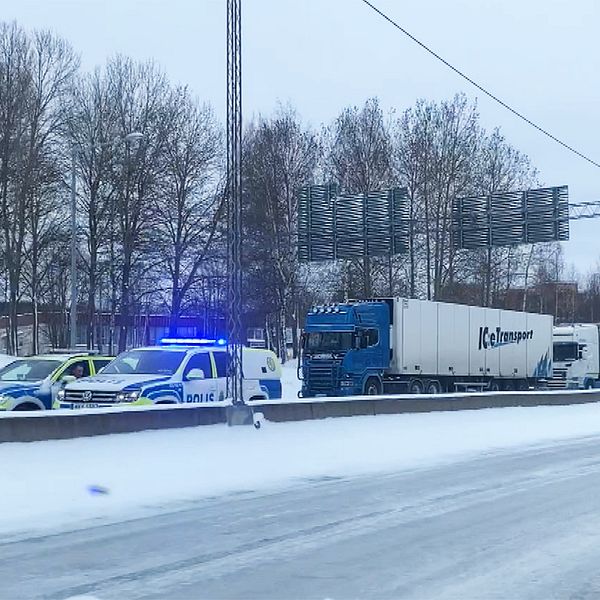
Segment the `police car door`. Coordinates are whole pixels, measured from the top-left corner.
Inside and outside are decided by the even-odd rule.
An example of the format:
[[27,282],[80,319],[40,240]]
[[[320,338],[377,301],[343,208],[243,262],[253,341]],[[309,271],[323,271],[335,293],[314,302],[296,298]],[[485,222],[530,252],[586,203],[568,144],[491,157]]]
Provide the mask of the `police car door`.
[[217,394],[216,398],[219,400],[224,400],[227,395],[227,378],[228,354],[226,350],[212,351],[213,358],[215,365],[217,378],[216,383]]
[[210,355],[208,351],[193,353],[185,367],[183,375],[183,392],[184,402],[189,403],[201,403],[212,402],[216,400],[216,380],[214,377]]

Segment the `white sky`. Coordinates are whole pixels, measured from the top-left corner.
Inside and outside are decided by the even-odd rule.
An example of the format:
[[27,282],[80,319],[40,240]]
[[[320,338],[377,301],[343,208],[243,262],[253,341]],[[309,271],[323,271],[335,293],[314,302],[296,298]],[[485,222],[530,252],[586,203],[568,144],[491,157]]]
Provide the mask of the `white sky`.
[[[389,25],[359,0],[243,0],[243,93],[245,114],[270,113],[278,101],[292,103],[304,119],[315,126],[331,120],[345,105],[362,103],[369,96],[378,96],[385,107],[401,111],[421,97],[440,100],[462,91],[478,99],[482,122],[488,128],[499,125],[511,143],[531,157],[546,185],[569,184],[571,202],[600,199],[600,170],[565,150],[488,99]],[[376,5],[416,36],[491,91],[560,138],[599,162],[600,50],[600,1],[586,0],[373,0]],[[153,58],[164,67],[172,81],[188,84],[200,99],[210,101],[221,118],[225,113],[225,0],[0,0],[0,18],[16,21],[27,28],[50,28],[69,40],[80,54],[86,70],[103,63],[108,57],[118,52],[139,59]],[[571,241],[565,244],[566,259],[584,274],[600,259],[599,220],[571,222]]]

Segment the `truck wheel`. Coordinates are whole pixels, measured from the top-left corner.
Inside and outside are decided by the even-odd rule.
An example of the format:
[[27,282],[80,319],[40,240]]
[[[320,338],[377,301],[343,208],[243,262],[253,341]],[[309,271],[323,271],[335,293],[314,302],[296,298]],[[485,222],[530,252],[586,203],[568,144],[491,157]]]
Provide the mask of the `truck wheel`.
[[381,383],[376,377],[372,377],[367,379],[364,386],[364,395],[381,395]]
[[410,381],[409,386],[409,393],[412,394],[422,394],[423,392],[423,384],[421,380],[417,379],[414,379]]
[[436,395],[441,393],[441,385],[439,381],[435,380],[430,380],[432,381],[429,381],[427,386],[426,391],[427,394]]
[[585,383],[585,389],[593,389],[594,387],[594,381],[590,379],[587,379]]
[[489,390],[492,392],[496,392],[500,391],[500,385],[498,381],[496,380],[492,380],[489,384]]

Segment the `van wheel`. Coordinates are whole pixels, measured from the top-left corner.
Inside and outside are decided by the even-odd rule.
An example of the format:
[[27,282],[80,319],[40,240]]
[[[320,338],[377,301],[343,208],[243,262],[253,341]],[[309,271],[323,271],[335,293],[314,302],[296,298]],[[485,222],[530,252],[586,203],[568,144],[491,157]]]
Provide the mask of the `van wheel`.
[[594,381],[590,379],[587,379],[585,383],[585,389],[593,389],[594,387]]
[[25,402],[14,407],[13,410],[16,411],[36,411],[41,409],[35,404],[30,402],[29,402]]
[[364,388],[364,395],[381,395],[381,384],[379,380],[374,377],[369,377],[365,383]]
[[423,382],[418,379],[414,379],[410,381],[409,386],[409,393],[412,394],[422,394],[424,389],[423,386]]
[[439,381],[435,380],[430,380],[432,381],[429,381],[427,386],[426,391],[427,394],[436,395],[441,393],[441,385]]

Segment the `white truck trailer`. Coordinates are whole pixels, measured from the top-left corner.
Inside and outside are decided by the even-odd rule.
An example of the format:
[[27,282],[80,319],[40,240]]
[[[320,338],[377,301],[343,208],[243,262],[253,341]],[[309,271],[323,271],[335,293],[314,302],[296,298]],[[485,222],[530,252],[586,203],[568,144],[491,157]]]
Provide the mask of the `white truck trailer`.
[[554,346],[553,375],[549,384],[550,388],[591,389],[598,384],[600,377],[600,345],[599,324],[570,324],[555,326],[553,336]]
[[314,307],[307,316],[303,340],[301,371],[303,396],[374,394],[385,392],[435,393],[468,389],[508,390],[523,389],[545,384],[552,374],[553,316],[404,298],[366,301],[353,301],[327,306]]

